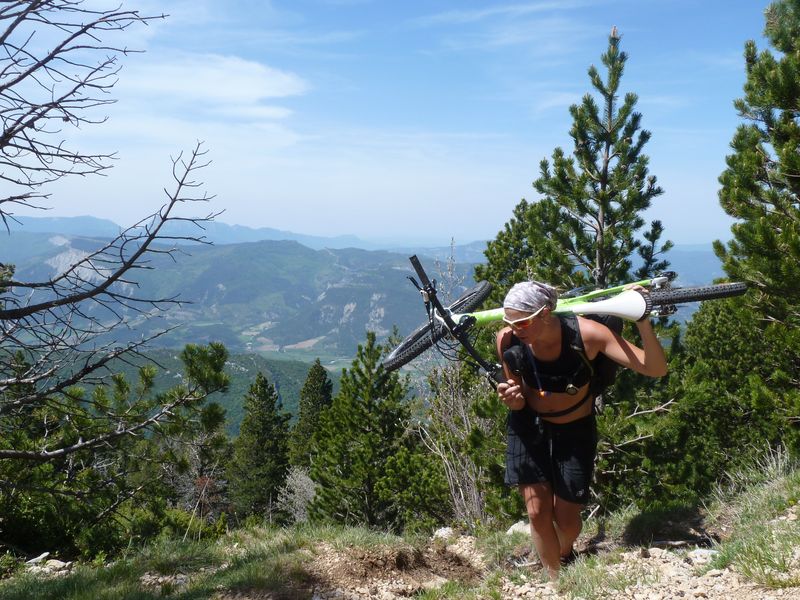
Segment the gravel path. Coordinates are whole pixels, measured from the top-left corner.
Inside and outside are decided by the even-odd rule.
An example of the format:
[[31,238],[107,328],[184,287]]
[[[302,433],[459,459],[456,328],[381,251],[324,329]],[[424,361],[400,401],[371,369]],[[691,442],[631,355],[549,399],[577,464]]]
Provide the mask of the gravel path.
[[[800,587],[777,589],[769,589],[752,584],[731,569],[711,570],[699,575],[713,556],[713,551],[701,549],[673,551],[656,548],[643,549],[636,551],[623,553],[621,562],[608,566],[605,577],[612,585],[615,580],[636,580],[635,584],[619,589],[609,589],[604,591],[601,597],[612,599],[639,600],[683,600],[695,598],[713,600],[777,600],[800,599]],[[503,590],[503,597],[509,599],[570,598],[555,591],[552,585],[534,581],[521,585],[505,580]]]
[[[770,589],[750,583],[731,568],[707,570],[709,561],[713,558],[715,551],[702,548],[671,550],[659,548],[643,548],[619,554],[619,561],[604,568],[603,579],[609,587],[598,593],[600,598],[632,600],[677,600],[696,599],[719,600],[777,600],[800,599],[800,587]],[[315,590],[314,600],[344,599],[349,600],[373,599],[378,600],[394,600],[410,597],[424,590],[438,587],[453,578],[436,572],[436,565],[425,562],[422,557],[410,577],[408,571],[389,568],[382,572],[365,572],[362,568],[360,580],[340,576],[344,572],[355,573],[352,562],[345,557],[324,552],[317,557],[320,573],[333,586]],[[568,599],[570,595],[559,592],[554,584],[542,582],[541,571],[533,566],[528,574],[519,569],[502,577],[502,599]],[[447,555],[460,557],[464,562],[472,565],[476,572],[484,572],[485,566],[475,548],[475,539],[465,536],[449,539],[446,548]],[[796,553],[798,571],[800,575],[800,548]],[[331,565],[350,565],[344,571]],[[625,586],[622,582],[637,582]]]

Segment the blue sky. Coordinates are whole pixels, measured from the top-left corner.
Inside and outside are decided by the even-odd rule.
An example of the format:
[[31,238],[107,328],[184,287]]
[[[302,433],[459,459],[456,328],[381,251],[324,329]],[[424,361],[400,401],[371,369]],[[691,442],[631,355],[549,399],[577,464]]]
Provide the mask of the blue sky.
[[90,214],[128,224],[157,208],[170,181],[170,157],[202,140],[213,163],[200,174],[208,193],[216,196],[208,210],[226,210],[218,220],[256,227],[270,227],[317,235],[355,234],[363,238],[443,244],[494,238],[521,199],[536,200],[531,184],[537,176],[539,162],[559,146],[571,151],[568,107],[591,89],[585,72],[591,63],[599,65],[612,26],[618,26],[629,60],[621,91],[638,93],[644,127],[653,133],[647,148],[651,170],[665,191],[646,216],[663,220],[667,236],[678,243],[704,243],[729,236],[730,220],[717,205],[718,179],[738,119],[732,106],[744,83],[742,52],[745,40],[754,38],[762,49],[763,11],[769,2],[757,0],[537,0],[526,2],[331,0],[146,0],[125,4],[144,13],[169,13],[168,19],[130,32],[124,43],[147,52],[126,57],[107,123],[78,132],[84,148],[118,151],[119,160],[108,178],[64,182],[53,190],[51,215]]

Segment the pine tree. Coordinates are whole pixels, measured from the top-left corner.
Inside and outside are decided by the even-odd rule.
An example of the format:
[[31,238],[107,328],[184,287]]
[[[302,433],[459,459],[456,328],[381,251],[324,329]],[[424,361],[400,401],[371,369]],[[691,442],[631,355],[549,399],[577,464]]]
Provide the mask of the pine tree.
[[[746,80],[743,97],[733,104],[745,122],[738,127],[731,142],[733,153],[726,157],[727,167],[721,175],[720,203],[727,213],[738,220],[732,227],[733,240],[726,245],[715,241],[715,249],[729,277],[750,282],[753,291],[743,298],[708,303],[695,315],[686,332],[686,359],[675,367],[674,388],[679,401],[657,438],[652,457],[653,470],[671,489],[691,494],[707,490],[721,471],[734,469],[737,463],[769,447],[784,446],[796,452],[800,449],[795,417],[800,411],[800,328],[800,171],[800,0],[778,0],[767,8],[765,36],[776,52],[765,50],[759,53],[754,41],[745,43]],[[691,456],[692,460],[680,459],[681,452]]]
[[311,510],[313,518],[372,527],[390,527],[396,522],[398,510],[391,499],[380,495],[379,488],[388,486],[380,481],[387,475],[386,463],[404,444],[404,435],[410,411],[405,400],[406,390],[397,373],[387,373],[381,364],[383,349],[376,343],[375,334],[369,331],[365,344],[358,347],[357,355],[350,368],[343,371],[340,390],[329,407],[322,412],[318,429],[314,432],[311,462],[311,478],[318,484],[316,497]]
[[[138,380],[130,382],[122,374],[114,374],[106,384],[96,385],[89,391],[75,385],[65,391],[61,406],[65,419],[53,413],[44,402],[28,403],[6,418],[1,428],[0,448],[13,448],[18,451],[37,450],[51,443],[76,444],[82,432],[92,435],[93,428],[102,428],[85,412],[84,401],[89,398],[108,413],[119,415],[151,415],[154,404],[172,406],[170,418],[136,436],[125,436],[112,446],[103,450],[102,459],[91,449],[77,451],[57,460],[28,462],[23,470],[14,461],[0,460],[0,512],[3,516],[3,540],[8,546],[32,555],[56,549],[65,554],[82,553],[89,556],[102,552],[110,553],[148,532],[139,531],[133,515],[153,517],[152,508],[163,508],[175,500],[168,473],[183,461],[183,451],[199,433],[217,425],[223,415],[218,405],[209,401],[209,393],[227,388],[227,376],[223,371],[228,352],[221,344],[213,343],[208,346],[187,346],[181,354],[184,367],[181,385],[157,393],[153,387],[158,369],[149,364],[140,368]],[[15,383],[6,389],[6,400],[26,398],[35,387],[29,383]],[[24,353],[18,352],[7,366],[12,372],[24,373],[29,367]],[[193,399],[189,406],[176,402],[183,398]]]
[[262,373],[258,373],[245,398],[244,405],[244,414],[238,438],[234,442],[234,452],[228,468],[228,481],[231,500],[235,511],[239,517],[253,516],[272,517],[279,490],[284,484],[289,465],[288,458],[289,415],[283,412],[280,401],[274,387]]
[[747,41],[744,54],[747,76],[743,97],[733,104],[746,122],[739,126],[731,143],[733,153],[726,158],[727,168],[720,177],[720,202],[725,211],[739,220],[732,228],[734,239],[725,247],[717,241],[714,248],[723,261],[725,270],[732,278],[751,282],[762,292],[761,299],[772,319],[797,321],[800,316],[800,179],[800,11],[800,0],[780,0],[770,5],[766,12],[765,37],[777,52],[777,56],[768,50],[758,53],[755,42]]
[[794,332],[779,322],[765,322],[747,296],[703,303],[687,326],[683,352],[678,360],[671,361],[670,368],[673,372],[667,394],[676,401],[647,446],[645,467],[649,489],[641,494],[642,498],[666,498],[693,503],[712,490],[722,472],[732,472],[761,456],[770,447],[783,446],[794,452],[800,451],[800,434],[796,426],[796,415],[800,413],[800,392],[797,388],[798,370],[796,355],[791,342]]
[[309,446],[313,436],[319,424],[319,414],[332,402],[332,382],[318,358],[309,370],[306,380],[300,392],[298,415],[298,419],[291,433],[289,443],[290,450],[289,459],[291,465],[297,467],[309,467]]
[[378,496],[382,501],[390,503],[396,515],[394,523],[387,523],[388,529],[409,532],[431,531],[443,523],[452,522],[453,512],[443,466],[420,442],[415,433],[409,436],[395,454],[387,459],[384,476],[379,479],[377,487]]
[[515,208],[513,217],[486,249],[487,265],[476,268],[476,277],[494,282],[498,298],[514,283],[531,278],[571,287],[591,284],[601,288],[631,279],[633,266],[632,254],[637,251],[640,264],[634,275],[643,277],[665,268],[669,264],[658,257],[673,246],[669,240],[658,246],[664,228],[659,221],[653,221],[641,237],[636,238],[646,223],[641,215],[662,192],[654,176],[648,174],[648,157],[641,152],[650,137],[650,132],[641,129],[641,114],[634,111],[637,100],[636,94],[627,93],[621,105],[618,101],[619,87],[627,57],[619,48],[621,38],[614,27],[609,38],[609,46],[601,59],[608,71],[605,81],[593,65],[588,71],[591,84],[599,96],[600,106],[591,94],[585,95],[580,105],[571,105],[573,151],[570,157],[559,147],[554,150],[551,164],[547,159],[541,160],[539,177],[533,186],[543,197],[532,204],[524,200]]

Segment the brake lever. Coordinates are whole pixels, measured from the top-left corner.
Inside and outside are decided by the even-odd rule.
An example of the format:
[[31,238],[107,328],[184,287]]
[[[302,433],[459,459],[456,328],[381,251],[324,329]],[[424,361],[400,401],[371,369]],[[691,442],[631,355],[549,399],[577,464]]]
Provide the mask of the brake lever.
[[650,280],[650,287],[653,289],[659,289],[664,286],[669,284],[672,278],[665,276],[658,276]]

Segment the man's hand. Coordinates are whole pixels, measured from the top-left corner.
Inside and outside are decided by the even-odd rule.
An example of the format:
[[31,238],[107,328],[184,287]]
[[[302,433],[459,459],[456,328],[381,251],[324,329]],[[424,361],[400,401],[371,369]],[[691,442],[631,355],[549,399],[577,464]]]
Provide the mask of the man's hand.
[[[632,283],[625,286],[623,290],[633,290],[642,293],[646,293],[649,291],[641,285]],[[642,317],[637,320],[637,324],[644,322],[650,323],[650,313],[645,313]]]
[[525,405],[525,399],[522,390],[522,386],[509,378],[505,383],[499,383],[497,386],[497,391],[500,398],[507,407],[512,410],[521,410]]

